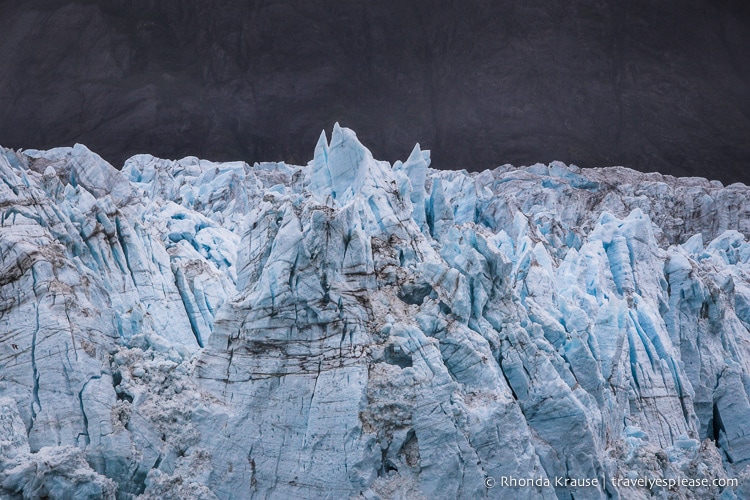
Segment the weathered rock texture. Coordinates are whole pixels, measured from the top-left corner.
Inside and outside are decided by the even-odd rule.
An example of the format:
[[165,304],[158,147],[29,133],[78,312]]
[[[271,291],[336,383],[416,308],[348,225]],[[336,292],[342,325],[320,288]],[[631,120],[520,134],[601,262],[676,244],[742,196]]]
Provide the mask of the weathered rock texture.
[[191,155],[218,160],[306,162],[319,130],[338,120],[356,129],[377,157],[393,161],[406,155],[417,140],[431,147],[436,168],[479,170],[496,167],[500,161],[521,165],[559,160],[589,167],[624,165],[639,170],[706,177],[728,183],[750,180],[750,3],[745,0],[636,0],[622,1],[568,0],[559,3],[542,0],[380,0],[376,1],[228,0],[2,0],[0,8],[0,144],[15,148],[47,148],[84,143],[118,166],[130,155],[146,152],[171,159]]

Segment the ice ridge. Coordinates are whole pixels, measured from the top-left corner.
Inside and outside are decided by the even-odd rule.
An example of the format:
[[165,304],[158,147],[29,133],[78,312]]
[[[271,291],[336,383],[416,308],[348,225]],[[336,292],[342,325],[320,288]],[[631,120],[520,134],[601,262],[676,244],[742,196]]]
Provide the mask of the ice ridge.
[[[557,162],[517,168],[508,165],[479,173],[430,170],[430,154],[416,146],[405,162],[378,162],[351,130],[335,125],[330,140],[322,133],[309,165],[218,163],[190,157],[174,161],[138,154],[119,171],[82,145],[45,151],[0,149],[0,494],[4,498],[519,498],[747,498],[750,494],[750,191],[745,185],[640,173],[621,167],[583,170]],[[708,483],[648,487],[621,479],[706,479]],[[501,487],[502,477],[540,480],[533,486]]]

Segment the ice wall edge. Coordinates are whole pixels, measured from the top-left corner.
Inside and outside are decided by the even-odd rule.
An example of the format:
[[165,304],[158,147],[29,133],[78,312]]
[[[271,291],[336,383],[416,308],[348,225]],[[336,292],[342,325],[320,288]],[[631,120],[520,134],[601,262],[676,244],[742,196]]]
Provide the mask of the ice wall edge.
[[[119,172],[83,145],[46,151],[0,149],[0,428],[0,491],[3,497],[150,498],[436,498],[651,498],[652,494],[691,498],[743,498],[750,495],[750,195],[748,186],[640,173],[621,167],[583,170],[557,162],[476,172],[430,170],[430,154],[416,146],[404,163],[377,161],[351,130],[335,125],[330,142],[323,132],[308,165],[217,163],[190,157],[176,161],[136,155]],[[708,479],[708,485],[648,488],[621,482],[623,478]],[[487,487],[486,478],[545,478],[551,483],[521,488]],[[556,482],[557,478],[598,480],[597,486]]]

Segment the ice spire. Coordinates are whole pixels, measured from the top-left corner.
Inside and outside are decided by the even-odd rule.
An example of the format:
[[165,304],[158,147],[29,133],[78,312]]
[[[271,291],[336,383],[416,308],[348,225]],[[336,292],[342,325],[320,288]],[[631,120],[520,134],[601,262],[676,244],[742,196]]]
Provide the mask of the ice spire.
[[402,167],[409,178],[412,188],[410,195],[410,199],[413,205],[413,217],[420,227],[424,229],[426,220],[425,213],[425,184],[427,169],[430,163],[430,151],[422,151],[418,142],[413,149],[409,157]]
[[374,161],[369,150],[360,143],[354,131],[340,127],[338,121],[334,126],[328,154],[328,167],[330,174],[333,197],[339,201],[353,194],[353,184],[367,168],[367,164]]
[[331,177],[328,165],[329,149],[325,129],[321,133],[315,148],[314,157],[311,163],[310,191],[324,198],[331,194]]

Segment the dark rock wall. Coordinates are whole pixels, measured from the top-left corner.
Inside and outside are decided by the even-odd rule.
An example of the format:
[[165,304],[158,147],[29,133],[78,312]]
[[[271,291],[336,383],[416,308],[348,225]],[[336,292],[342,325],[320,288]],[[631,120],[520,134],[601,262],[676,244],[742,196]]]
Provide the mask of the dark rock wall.
[[378,157],[393,160],[406,157],[416,141],[433,150],[433,167],[479,170],[507,162],[519,165],[556,159],[584,166],[626,165],[637,169],[750,183],[750,4],[741,0],[593,1],[413,1],[187,1],[123,0],[101,1],[3,0],[0,9],[0,145],[41,148],[83,142],[116,165],[134,153],[145,152],[167,157],[194,155],[215,159],[307,161],[320,131],[336,121],[355,129]]

